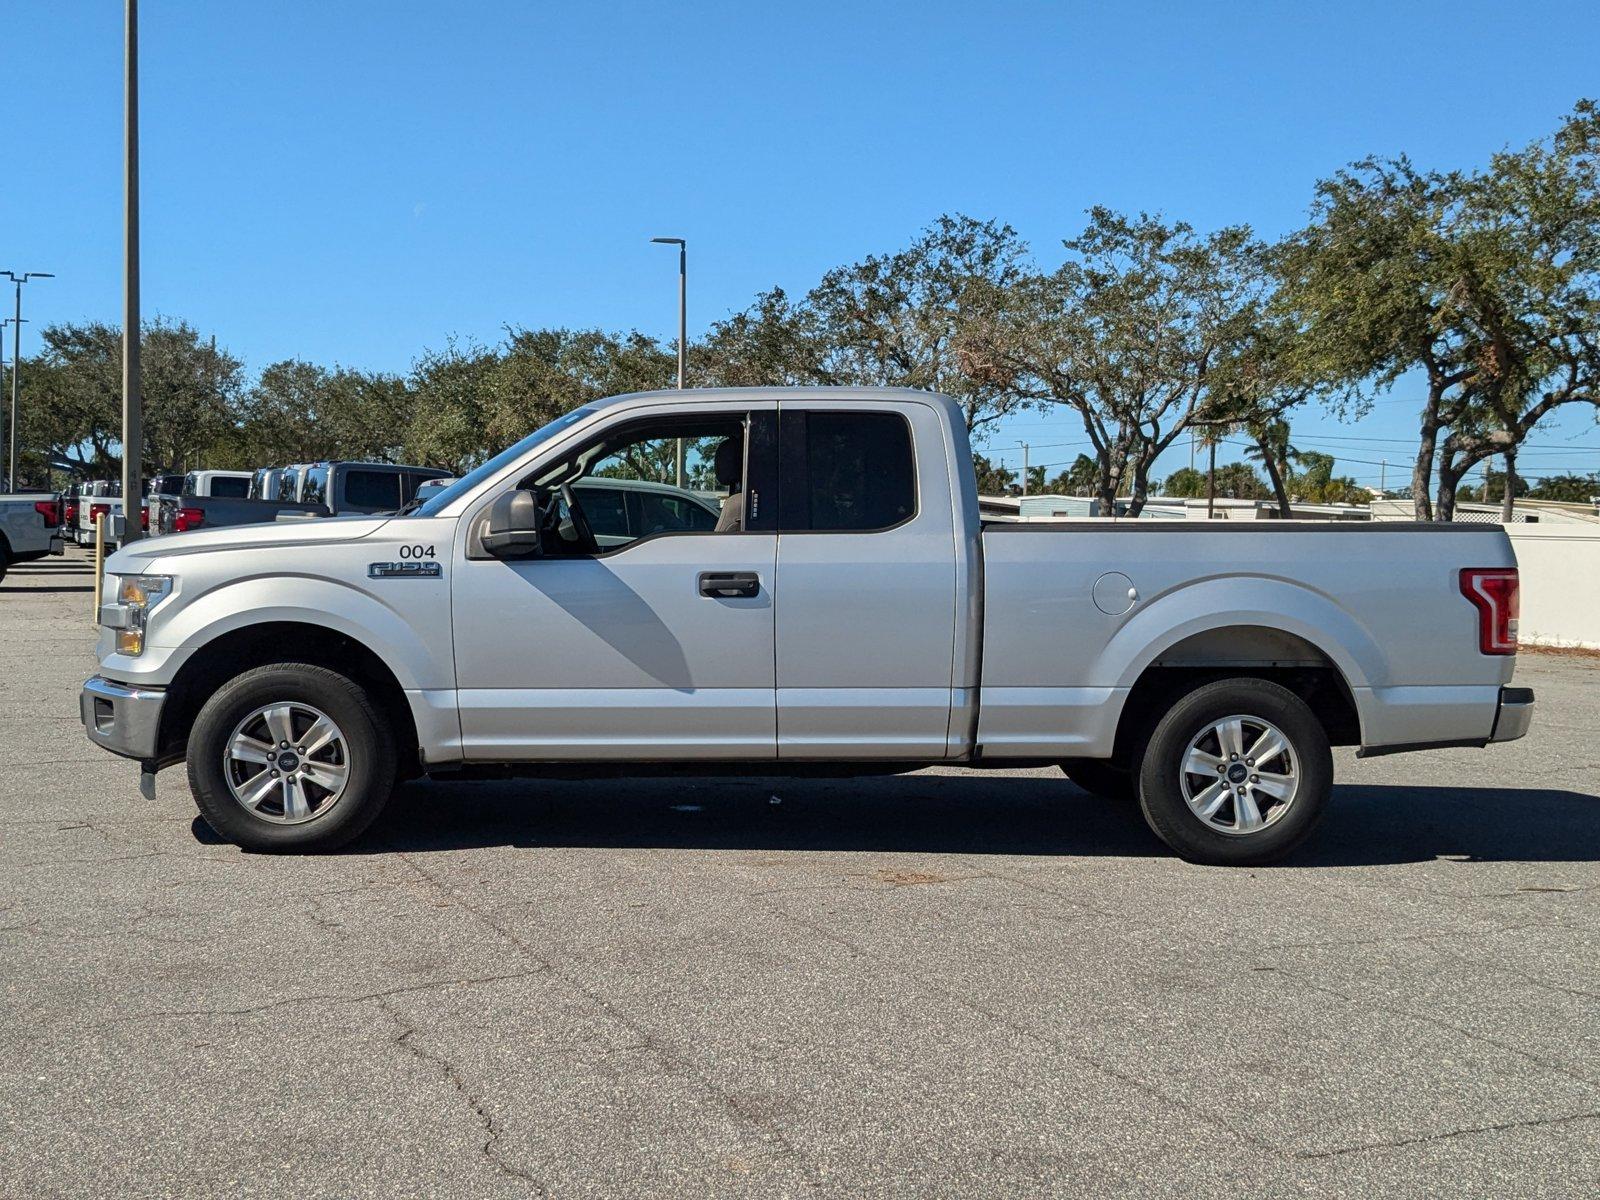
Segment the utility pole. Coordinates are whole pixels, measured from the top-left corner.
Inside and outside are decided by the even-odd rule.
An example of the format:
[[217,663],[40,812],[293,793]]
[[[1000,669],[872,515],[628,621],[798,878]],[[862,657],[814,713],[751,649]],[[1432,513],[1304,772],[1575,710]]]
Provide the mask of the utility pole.
[[1214,518],[1215,491],[1216,442],[1215,437],[1208,439],[1209,456],[1207,476],[1207,519]]
[[[0,322],[0,380],[3,380],[3,375],[5,367],[5,361],[3,353],[3,337],[4,327],[10,324],[10,320],[4,320]],[[4,461],[4,442],[0,439],[0,461]]]
[[1029,492],[1030,462],[1030,447],[1027,442],[1019,443],[1023,452],[1023,465],[1021,489],[1021,493],[1025,498]]
[[[651,239],[653,243],[675,245],[679,247],[679,300],[678,307],[679,323],[677,349],[677,389],[682,390],[685,386],[686,362],[686,240],[681,238],[657,237]],[[685,444],[683,438],[678,438],[675,447],[675,485],[682,489],[685,481]]]
[[1386,496],[1386,469],[1387,465],[1386,458],[1380,461],[1380,496]]
[[137,0],[125,0],[125,237],[122,396],[122,440],[123,546],[141,537],[140,506],[142,491],[141,331],[139,272],[138,78],[138,33]]

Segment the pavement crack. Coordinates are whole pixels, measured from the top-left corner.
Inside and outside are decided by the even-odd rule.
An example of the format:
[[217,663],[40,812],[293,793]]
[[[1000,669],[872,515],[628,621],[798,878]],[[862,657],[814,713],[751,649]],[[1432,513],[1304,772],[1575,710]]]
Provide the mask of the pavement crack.
[[1399,1140],[1364,1143],[1323,1151],[1294,1153],[1290,1156],[1298,1160],[1317,1160],[1370,1151],[1401,1148],[1483,1133],[1502,1132],[1516,1129],[1558,1126],[1592,1120],[1600,1120],[1600,1111],[1562,1116],[1468,1127]]
[[380,1006],[401,1027],[401,1032],[391,1040],[391,1044],[423,1063],[436,1069],[467,1104],[486,1134],[480,1153],[501,1173],[530,1185],[538,1196],[548,1196],[548,1190],[542,1181],[506,1158],[499,1148],[503,1130],[488,1105],[467,1083],[458,1067],[448,1057],[425,1049],[414,1040],[419,1030],[385,997],[379,999]]
[[1466,1028],[1431,1014],[1351,995],[1337,988],[1311,980],[1300,974],[1275,967],[1278,973],[1304,987],[1335,997],[1359,1008],[1365,1008],[1418,1021],[1526,1060],[1544,1069],[1566,1077],[1591,1089],[1600,1086],[1597,1081],[1522,1048]]
[[812,1186],[820,1189],[825,1183],[814,1165],[803,1156],[775,1117],[752,1111],[715,1079],[704,1072],[693,1059],[679,1052],[638,1019],[573,974],[559,970],[554,963],[488,913],[466,900],[405,854],[401,853],[400,858],[452,905],[459,906],[528,955],[545,970],[581,995],[588,1003],[641,1039],[641,1045],[629,1048],[645,1050],[658,1056],[666,1066],[697,1085],[739,1123],[752,1130],[765,1141],[776,1145],[782,1153],[792,1158]]
[[1244,1129],[1237,1128],[1204,1109],[1172,1096],[1131,1073],[1106,1064],[1083,1052],[1071,1049],[1059,1041],[954,991],[938,986],[863,948],[822,925],[798,918],[763,900],[763,906],[780,918],[799,926],[855,954],[872,960],[885,972],[921,986],[1048,1050],[1088,1066],[1132,1088],[1141,1094],[1233,1137],[1261,1152],[1281,1156],[1283,1152],[1278,1146]]
[[539,969],[483,976],[452,978],[390,988],[368,993],[356,994],[335,993],[291,996],[240,1008],[223,1008],[175,1010],[154,1010],[130,1015],[117,1021],[131,1021],[158,1018],[242,1016],[252,1015],[289,1005],[315,1002],[354,1005],[384,1000],[394,996],[458,986],[472,986],[502,981],[528,978],[546,972],[542,965]]

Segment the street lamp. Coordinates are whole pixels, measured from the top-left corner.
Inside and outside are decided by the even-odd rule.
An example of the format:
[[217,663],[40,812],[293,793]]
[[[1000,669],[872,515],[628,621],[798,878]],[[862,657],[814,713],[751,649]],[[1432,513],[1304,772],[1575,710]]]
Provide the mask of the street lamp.
[[[0,371],[2,371],[6,361],[3,356],[4,329],[14,324],[27,323],[27,321],[17,322],[11,317],[0,321]],[[17,445],[17,433],[15,415],[15,398],[13,398],[13,416],[10,433],[13,456]],[[14,458],[10,471],[10,489],[16,490]],[[4,451],[0,449],[0,459],[4,459]],[[15,355],[12,362],[15,373]],[[0,446],[4,445],[4,441],[0,439]],[[3,392],[3,385],[0,385],[0,392]],[[0,435],[5,431],[0,427]]]
[[15,308],[12,322],[14,326],[13,335],[12,386],[9,438],[9,490],[16,490],[17,456],[17,429],[20,371],[20,326],[23,322],[21,315],[22,285],[31,279],[40,278],[53,278],[54,274],[43,272],[24,272],[20,274],[10,271],[0,272],[15,283]]
[[[677,348],[677,389],[682,390],[685,386],[686,350],[686,240],[681,238],[655,237],[650,240],[656,244],[676,245],[679,249],[679,326]],[[675,460],[675,473],[676,485],[680,488],[684,486],[685,464],[685,451],[683,438],[679,438],[676,443]]]

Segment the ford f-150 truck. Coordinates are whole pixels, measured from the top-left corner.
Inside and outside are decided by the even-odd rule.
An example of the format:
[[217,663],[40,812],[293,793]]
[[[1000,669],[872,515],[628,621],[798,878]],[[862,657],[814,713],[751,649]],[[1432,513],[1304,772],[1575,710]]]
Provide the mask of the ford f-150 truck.
[[[382,809],[398,777],[520,773],[884,773],[947,763],[983,767],[1056,764],[1090,792],[1136,799],[1151,827],[1180,855],[1201,863],[1252,864],[1277,858],[1304,839],[1331,797],[1331,745],[1358,745],[1365,754],[1520,738],[1531,722],[1532,691],[1512,687],[1518,583],[1510,542],[1499,527],[1138,521],[982,522],[961,410],[941,395],[878,389],[748,389],[633,394],[571,410],[402,515],[237,528],[138,541],[110,558],[97,674],[81,691],[81,717],[91,741],[141,762],[146,795],[157,769],[183,761],[202,817],[225,838],[255,849],[325,849],[360,834]],[[672,480],[675,444],[685,445],[689,484],[723,495],[717,518],[597,534],[584,492],[605,479]]]
[[62,506],[61,498],[56,493],[25,493],[0,496],[0,581],[12,564],[29,561],[49,555],[63,553],[64,546],[60,533]]

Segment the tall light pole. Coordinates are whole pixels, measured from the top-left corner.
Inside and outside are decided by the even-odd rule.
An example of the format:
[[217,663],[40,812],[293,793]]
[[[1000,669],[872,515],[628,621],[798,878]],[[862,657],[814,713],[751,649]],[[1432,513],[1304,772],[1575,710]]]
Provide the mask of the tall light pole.
[[11,490],[16,490],[17,458],[17,431],[20,371],[20,326],[23,322],[21,315],[22,285],[30,279],[39,278],[54,278],[53,274],[44,272],[24,272],[20,274],[5,270],[4,275],[15,283],[15,297],[13,341],[11,404],[9,436],[9,477]]
[[[10,439],[9,486],[12,491],[17,490],[15,463],[18,445],[16,408],[17,397],[14,392],[12,399],[12,409],[10,417]],[[0,353],[3,353],[3,332],[6,327],[26,322],[8,318],[0,321]],[[14,347],[12,363],[13,381],[17,373],[16,361],[18,356]],[[0,458],[4,453],[0,452]]]
[[[675,245],[679,247],[679,324],[677,348],[677,389],[682,390],[685,386],[686,360],[686,240],[681,238],[657,237],[651,239],[653,243]],[[679,438],[676,443],[675,458],[675,484],[680,488],[684,487],[685,465],[685,450],[683,438]]]
[[[7,362],[4,357],[4,329],[12,324],[11,318],[0,320],[0,378],[2,378]],[[0,464],[5,461],[5,416],[0,413]],[[5,483],[7,490],[13,490],[15,485],[14,480],[7,481],[7,477],[0,477],[0,483]],[[0,386],[2,392],[4,386]]]
[[137,0],[125,0],[125,238],[122,397],[122,441],[123,545],[138,539],[142,533],[139,508],[142,491],[142,430],[140,353],[141,329],[139,294],[138,65],[138,37]]

